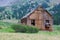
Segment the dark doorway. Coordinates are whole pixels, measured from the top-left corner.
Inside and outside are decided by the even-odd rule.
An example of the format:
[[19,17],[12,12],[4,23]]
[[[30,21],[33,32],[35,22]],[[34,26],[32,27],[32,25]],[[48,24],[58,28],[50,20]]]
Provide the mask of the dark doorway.
[[33,20],[35,19],[31,20],[31,25],[34,25],[35,27],[35,20]]
[[50,26],[50,24],[49,20],[45,20],[45,29],[48,30],[49,30]]

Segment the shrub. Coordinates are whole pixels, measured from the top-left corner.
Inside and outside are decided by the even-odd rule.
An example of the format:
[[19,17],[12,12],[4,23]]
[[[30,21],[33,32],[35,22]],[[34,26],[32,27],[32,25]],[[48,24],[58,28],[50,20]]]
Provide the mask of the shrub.
[[54,25],[54,29],[57,31],[60,31],[60,25]]
[[38,28],[34,27],[33,27],[26,25],[14,24],[16,25],[12,25],[12,27],[15,31],[16,32],[28,33],[36,33],[40,30]]
[[27,30],[27,33],[35,33],[39,31],[36,27],[28,26],[26,26]]
[[1,25],[0,28],[1,29],[2,29]]
[[11,32],[9,33],[14,32],[16,31],[11,28],[2,28],[4,29],[0,29],[0,32]]
[[60,27],[56,27],[56,29],[54,29],[60,31]]

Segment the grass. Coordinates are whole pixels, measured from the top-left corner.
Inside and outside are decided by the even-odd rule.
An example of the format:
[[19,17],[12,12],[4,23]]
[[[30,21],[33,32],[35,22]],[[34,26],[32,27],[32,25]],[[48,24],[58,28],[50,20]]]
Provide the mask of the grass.
[[13,23],[4,22],[0,21],[0,32],[14,32],[13,28],[12,30],[11,27],[11,26]]
[[0,29],[0,32],[7,32],[8,33],[9,32],[10,33],[15,31],[11,28],[2,28],[4,29]]
[[2,27],[2,29],[0,29],[0,40],[60,40],[60,25],[54,25],[53,29],[54,27],[54,31],[51,32],[47,31],[40,31],[37,33],[14,33],[14,30],[9,27],[13,24],[12,23],[4,22],[0,22],[0,27]]
[[44,32],[40,33],[41,32],[33,34],[23,33],[0,33],[0,40],[60,40],[60,35],[56,34],[57,35],[46,35],[49,33],[45,34]]

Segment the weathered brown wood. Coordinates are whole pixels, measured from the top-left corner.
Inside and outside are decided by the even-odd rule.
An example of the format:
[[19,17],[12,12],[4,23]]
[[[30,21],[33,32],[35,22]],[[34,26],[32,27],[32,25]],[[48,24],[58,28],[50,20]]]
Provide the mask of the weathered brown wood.
[[[21,23],[24,24],[28,25],[32,25],[31,22],[31,20],[35,20],[35,25],[33,25],[40,29],[45,30],[47,30],[52,31],[53,19],[51,15],[45,10],[41,7],[39,7],[35,10],[29,15],[25,18],[21,19]],[[49,23],[49,27],[47,28],[46,28],[45,24],[46,26],[47,22]]]

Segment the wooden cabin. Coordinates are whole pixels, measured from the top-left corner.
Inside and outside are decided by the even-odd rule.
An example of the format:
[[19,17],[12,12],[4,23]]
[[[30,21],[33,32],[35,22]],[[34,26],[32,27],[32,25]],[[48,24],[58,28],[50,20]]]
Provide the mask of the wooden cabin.
[[37,7],[29,13],[24,16],[21,18],[21,22],[22,24],[32,26],[30,25],[35,26],[38,28],[42,30],[47,30],[52,31],[53,19],[52,15],[46,10],[40,6]]

